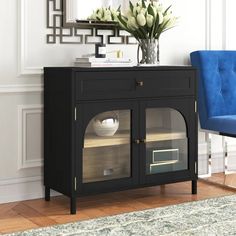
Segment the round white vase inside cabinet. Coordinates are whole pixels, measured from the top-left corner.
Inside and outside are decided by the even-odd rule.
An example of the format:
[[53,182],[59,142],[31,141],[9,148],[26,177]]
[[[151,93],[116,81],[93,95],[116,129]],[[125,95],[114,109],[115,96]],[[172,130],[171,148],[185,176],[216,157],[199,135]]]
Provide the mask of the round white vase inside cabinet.
[[118,112],[113,111],[111,112],[105,112],[98,115],[94,118],[93,123],[93,129],[97,136],[112,136],[115,134],[119,127],[119,117]]

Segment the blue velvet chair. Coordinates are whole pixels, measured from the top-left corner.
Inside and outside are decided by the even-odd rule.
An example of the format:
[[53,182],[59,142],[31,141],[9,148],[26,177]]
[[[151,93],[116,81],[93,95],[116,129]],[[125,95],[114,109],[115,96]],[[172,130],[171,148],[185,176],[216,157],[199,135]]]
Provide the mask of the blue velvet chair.
[[198,106],[200,122],[201,128],[217,132],[222,135],[236,137],[236,51],[210,51],[205,50],[201,51],[196,51],[191,53],[190,56],[192,65],[198,68]]

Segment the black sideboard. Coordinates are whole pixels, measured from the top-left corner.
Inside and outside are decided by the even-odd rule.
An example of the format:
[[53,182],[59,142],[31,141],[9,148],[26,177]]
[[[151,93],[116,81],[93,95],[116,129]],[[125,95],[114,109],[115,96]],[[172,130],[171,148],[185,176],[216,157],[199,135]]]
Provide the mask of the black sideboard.
[[89,68],[67,67],[44,68],[44,166],[45,199],[50,201],[50,189],[55,190],[71,198],[71,213],[76,214],[76,199],[78,195],[122,190],[140,187],[165,184],[183,181],[192,181],[192,194],[197,193],[197,112],[196,71],[193,67],[183,66],[162,66],[158,67],[102,68]]

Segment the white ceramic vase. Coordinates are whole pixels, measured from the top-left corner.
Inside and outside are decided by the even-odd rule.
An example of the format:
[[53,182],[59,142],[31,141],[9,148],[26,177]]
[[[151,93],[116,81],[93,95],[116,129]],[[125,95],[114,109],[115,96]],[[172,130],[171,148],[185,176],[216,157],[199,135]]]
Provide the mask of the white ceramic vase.
[[97,136],[112,136],[115,134],[119,127],[119,120],[118,113],[116,112],[105,112],[96,116],[93,121],[93,129]]

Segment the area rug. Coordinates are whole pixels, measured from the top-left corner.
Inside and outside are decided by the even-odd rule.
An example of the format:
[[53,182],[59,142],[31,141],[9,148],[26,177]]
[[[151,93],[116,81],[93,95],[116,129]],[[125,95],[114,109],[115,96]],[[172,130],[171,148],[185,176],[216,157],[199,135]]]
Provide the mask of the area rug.
[[170,206],[140,211],[89,220],[43,228],[10,234],[6,236],[165,236],[170,235],[177,236],[188,235],[205,236],[221,235],[219,236],[228,235],[226,236],[236,235],[236,195],[229,196],[216,198]]

